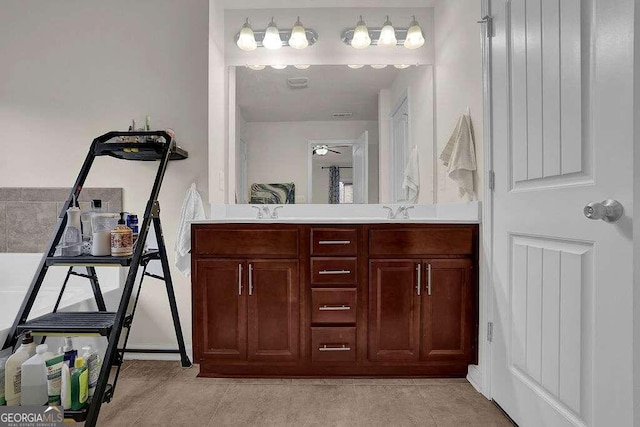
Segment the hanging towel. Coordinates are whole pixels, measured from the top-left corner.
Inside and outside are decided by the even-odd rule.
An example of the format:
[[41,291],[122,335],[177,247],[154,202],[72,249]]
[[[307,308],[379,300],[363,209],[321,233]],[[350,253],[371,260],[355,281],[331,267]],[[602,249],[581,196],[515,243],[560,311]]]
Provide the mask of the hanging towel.
[[447,168],[447,174],[458,186],[458,193],[461,198],[465,198],[473,201],[475,197],[474,190],[473,175],[477,168],[475,149],[471,125],[471,121],[470,116],[466,114],[460,117],[453,132],[441,154],[440,159]]
[[202,199],[196,188],[196,184],[193,183],[187,192],[183,202],[176,241],[175,250],[176,259],[175,264],[178,269],[187,277],[191,274],[191,258],[190,254],[191,248],[191,221],[195,220],[206,219],[203,203]]
[[419,158],[418,160],[418,146],[413,146],[410,156],[404,171],[402,186],[405,196],[405,200],[409,203],[416,204],[418,200],[420,185]]

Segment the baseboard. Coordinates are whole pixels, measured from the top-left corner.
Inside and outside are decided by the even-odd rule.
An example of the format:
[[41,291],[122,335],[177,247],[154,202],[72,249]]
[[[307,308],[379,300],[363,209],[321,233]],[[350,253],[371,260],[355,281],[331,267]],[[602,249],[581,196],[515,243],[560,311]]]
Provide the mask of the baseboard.
[[[159,360],[180,361],[180,355],[176,353],[167,354],[157,353],[125,353],[124,358],[126,360]],[[127,347],[136,349],[149,350],[177,349],[177,346],[167,345],[142,345],[132,344]],[[186,346],[186,353],[193,362],[193,354],[191,346]]]
[[482,373],[478,365],[469,365],[468,370],[467,376],[466,378],[475,389],[480,393],[484,395],[488,398],[484,392],[484,381]]

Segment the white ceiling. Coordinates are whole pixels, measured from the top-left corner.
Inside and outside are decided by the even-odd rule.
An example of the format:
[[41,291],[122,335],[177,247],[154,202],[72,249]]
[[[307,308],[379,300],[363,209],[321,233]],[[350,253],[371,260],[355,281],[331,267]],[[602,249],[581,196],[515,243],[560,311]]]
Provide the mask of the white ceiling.
[[[318,121],[345,120],[332,118],[332,113],[350,112],[354,115],[347,120],[378,120],[378,94],[381,89],[389,88],[399,73],[403,71],[390,66],[384,69],[378,70],[367,67],[359,69],[351,69],[343,65],[329,66],[313,66],[306,70],[299,70],[291,66],[284,70],[275,70],[269,67],[260,71],[251,70],[245,67],[237,67],[237,103],[240,107],[244,119],[249,122]],[[287,79],[291,77],[309,77],[309,85],[307,89],[288,89]]]
[[321,8],[344,7],[433,7],[436,0],[394,0],[391,5],[388,0],[297,0],[294,5],[290,0],[224,0],[224,9],[258,9],[267,8],[271,9],[276,8]]

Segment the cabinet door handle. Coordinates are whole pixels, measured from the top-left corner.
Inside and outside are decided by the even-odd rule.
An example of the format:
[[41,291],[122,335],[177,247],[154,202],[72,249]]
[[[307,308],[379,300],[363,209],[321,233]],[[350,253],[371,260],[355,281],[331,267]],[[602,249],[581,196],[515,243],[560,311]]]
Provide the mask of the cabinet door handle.
[[416,267],[417,275],[417,286],[416,284],[417,295],[420,296],[421,294],[421,263],[418,263]]
[[242,273],[243,267],[242,269],[242,264],[238,264],[238,295],[242,296]]
[[321,245],[346,245],[351,244],[351,241],[349,240],[320,240],[319,243]]
[[321,270],[320,272],[319,270],[319,275],[338,275],[349,274],[352,272],[349,270]]
[[336,306],[332,306],[324,305],[319,307],[319,311],[346,311],[351,310],[351,307],[347,305]]
[[428,273],[427,292],[430,297],[432,293],[432,276],[431,272],[432,272],[431,264],[428,264],[427,268],[428,272]]
[[250,262],[249,267],[249,296],[253,295],[253,266]]
[[344,344],[339,347],[329,347],[326,345],[322,345],[320,348],[319,346],[319,351],[351,351],[351,348]]

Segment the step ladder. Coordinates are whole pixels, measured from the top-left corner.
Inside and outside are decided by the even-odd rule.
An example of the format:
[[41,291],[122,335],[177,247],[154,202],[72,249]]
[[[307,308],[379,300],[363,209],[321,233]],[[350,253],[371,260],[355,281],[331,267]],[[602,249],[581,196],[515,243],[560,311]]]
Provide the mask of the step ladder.
[[[182,367],[192,366],[185,347],[160,219],[159,192],[169,161],[187,159],[188,153],[176,145],[172,137],[165,131],[127,132],[112,131],[94,139],[74,186],[59,215],[54,232],[36,272],[2,349],[15,348],[21,334],[29,331],[35,336],[42,336],[44,340],[48,336],[103,336],[107,338],[107,346],[95,392],[87,407],[79,411],[65,411],[65,417],[92,427],[96,425],[102,403],[112,400],[125,353],[179,353]],[[109,156],[119,159],[135,161],[158,161],[158,168],[139,232],[138,242],[146,242],[150,227],[154,227],[158,249],[144,252],[144,244],[136,244],[132,256],[105,257],[83,256],[73,257],[55,256],[56,246],[60,243],[66,224],[66,212],[74,198],[78,199],[94,160],[100,156]],[[177,339],[178,349],[157,350],[131,349],[126,348],[144,277],[150,277],[164,281],[167,293]],[[91,312],[59,312],[58,308],[68,282],[72,276],[89,279],[99,311]],[[52,312],[34,319],[28,319],[48,270],[51,266],[70,266]],[[117,312],[111,312],[107,310],[95,270],[96,266],[129,267]],[[148,264],[154,261],[160,261],[162,269],[162,276],[147,272]],[[135,298],[131,300],[141,265],[142,271]],[[144,142],[130,142],[132,137],[142,138]],[[126,329],[122,346],[120,345],[122,329]],[[115,374],[110,382],[112,367],[116,367]]]

